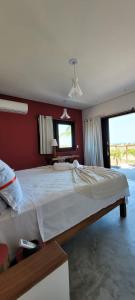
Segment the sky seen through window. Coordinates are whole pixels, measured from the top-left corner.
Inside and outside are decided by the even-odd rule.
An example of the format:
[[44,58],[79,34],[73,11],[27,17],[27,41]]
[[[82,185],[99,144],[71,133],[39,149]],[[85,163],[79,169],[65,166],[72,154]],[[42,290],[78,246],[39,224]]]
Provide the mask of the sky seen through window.
[[110,143],[111,145],[116,144],[135,144],[135,113],[130,113],[132,114],[127,114],[122,116],[114,117],[109,119],[109,125]]

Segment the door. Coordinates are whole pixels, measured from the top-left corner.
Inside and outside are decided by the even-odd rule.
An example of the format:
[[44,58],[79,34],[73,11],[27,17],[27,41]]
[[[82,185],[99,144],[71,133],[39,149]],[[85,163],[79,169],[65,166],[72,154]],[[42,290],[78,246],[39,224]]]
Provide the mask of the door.
[[111,116],[105,117],[101,119],[102,131],[103,148],[104,166],[107,168],[113,167],[122,168],[126,167],[127,168],[131,167],[135,167],[135,134],[134,130],[135,126],[135,113],[133,108],[131,111]]
[[110,155],[111,167],[119,169],[124,170],[124,169],[128,171],[134,168],[135,168],[135,113],[133,112],[131,113],[126,113],[118,116],[114,116],[110,118],[109,117],[109,121],[110,151]]
[[104,167],[106,168],[110,168],[110,148],[109,133],[109,118],[107,117],[101,119],[102,135],[103,147],[103,151]]

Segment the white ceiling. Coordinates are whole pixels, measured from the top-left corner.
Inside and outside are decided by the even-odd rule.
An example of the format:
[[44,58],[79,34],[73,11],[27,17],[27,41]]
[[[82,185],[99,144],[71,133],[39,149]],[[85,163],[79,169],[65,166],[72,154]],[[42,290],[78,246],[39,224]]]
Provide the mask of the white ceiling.
[[[71,107],[84,108],[97,104],[131,91],[135,90],[135,0],[21,0],[0,0],[0,93],[8,94],[41,101],[63,105]],[[71,99],[67,96],[71,87],[72,71],[72,66],[68,65],[68,58],[75,57],[79,58],[78,74],[80,85],[84,93],[83,96],[77,99]]]

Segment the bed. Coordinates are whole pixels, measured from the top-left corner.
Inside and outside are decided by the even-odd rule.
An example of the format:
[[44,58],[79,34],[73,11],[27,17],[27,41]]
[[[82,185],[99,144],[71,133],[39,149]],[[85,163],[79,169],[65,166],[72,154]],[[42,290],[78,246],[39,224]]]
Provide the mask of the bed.
[[64,170],[54,170],[54,166],[45,166],[36,168],[18,171],[16,173],[22,188],[24,197],[22,206],[19,214],[8,208],[0,217],[0,242],[4,242],[8,244],[11,258],[14,255],[19,239],[22,238],[30,240],[35,239],[41,239],[44,241],[49,242],[54,239],[58,241],[61,244],[77,233],[77,231],[89,224],[94,222],[117,206],[120,206],[120,212],[122,217],[126,217],[126,203],[125,199],[129,196],[128,184],[125,176],[114,171],[107,169],[95,167],[90,167],[76,168]]

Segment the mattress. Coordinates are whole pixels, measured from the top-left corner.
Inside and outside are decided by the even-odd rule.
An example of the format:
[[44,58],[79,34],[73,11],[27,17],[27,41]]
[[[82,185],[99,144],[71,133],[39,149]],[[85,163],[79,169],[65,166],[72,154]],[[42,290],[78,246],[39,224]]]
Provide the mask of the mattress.
[[43,241],[46,241],[65,231],[91,215],[111,204],[123,196],[127,197],[129,194],[127,181],[125,176],[116,172],[108,170],[107,172],[104,168],[89,167],[89,171],[94,181],[88,184],[78,174],[74,174],[74,170],[58,171],[54,170],[52,166],[46,166],[42,167],[18,171],[16,173],[22,188],[24,197],[20,215],[10,209],[6,210],[2,216],[0,216],[0,242],[4,242],[8,244],[11,256],[14,254],[20,238],[28,239],[29,240],[42,238]]

